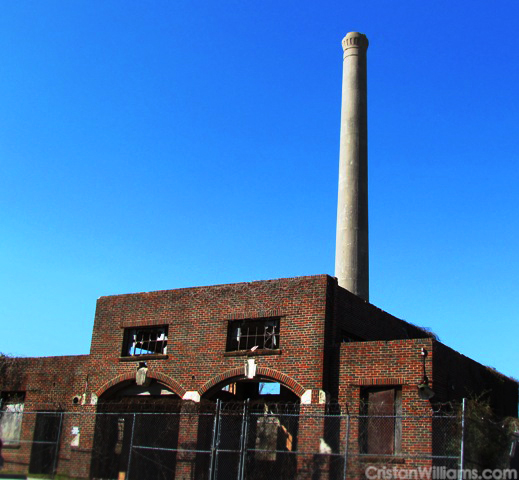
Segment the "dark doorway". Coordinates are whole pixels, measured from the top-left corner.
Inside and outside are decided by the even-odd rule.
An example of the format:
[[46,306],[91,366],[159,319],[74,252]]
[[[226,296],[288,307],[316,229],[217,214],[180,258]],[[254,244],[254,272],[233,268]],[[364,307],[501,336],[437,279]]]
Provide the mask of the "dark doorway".
[[29,473],[34,474],[55,474],[59,449],[60,438],[63,414],[60,412],[38,412],[36,416],[36,421],[30,458]]
[[[199,451],[213,448],[212,464],[198,460],[206,457],[201,454],[197,455],[197,479],[210,478],[207,472],[211,472],[211,479],[222,480],[244,477],[252,480],[291,479],[296,478],[297,467],[296,456],[299,425],[300,398],[283,385],[266,378],[259,377],[252,380],[240,380],[216,386],[204,396],[208,404],[217,401],[212,408],[213,415],[206,415],[204,425],[199,424],[198,447]],[[206,409],[211,409],[207,404]]]
[[362,393],[362,403],[359,430],[359,440],[362,453],[377,455],[392,455],[399,454],[401,449],[402,415],[401,387],[367,387]]
[[[128,480],[148,478],[159,479],[174,479],[176,464],[176,451],[178,444],[180,400],[176,395],[152,395],[146,394],[128,395],[128,388],[100,398],[96,420],[91,468],[91,479],[120,478],[122,474]],[[131,393],[135,393],[135,387],[131,387]]]

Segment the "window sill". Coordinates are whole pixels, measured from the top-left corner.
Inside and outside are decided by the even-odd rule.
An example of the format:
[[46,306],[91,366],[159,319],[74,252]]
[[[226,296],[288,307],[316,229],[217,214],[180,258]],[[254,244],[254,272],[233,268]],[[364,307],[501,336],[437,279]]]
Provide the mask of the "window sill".
[[247,350],[233,351],[224,352],[224,357],[243,356],[251,356],[272,355],[281,355],[283,350],[279,349],[274,350],[268,349],[259,349],[254,351]]
[[2,445],[2,449],[19,449],[21,446],[21,444],[19,443],[3,443]]
[[119,361],[122,362],[133,362],[151,360],[158,360],[167,359],[170,357],[166,354],[153,354],[149,355],[145,355],[131,356],[119,357]]

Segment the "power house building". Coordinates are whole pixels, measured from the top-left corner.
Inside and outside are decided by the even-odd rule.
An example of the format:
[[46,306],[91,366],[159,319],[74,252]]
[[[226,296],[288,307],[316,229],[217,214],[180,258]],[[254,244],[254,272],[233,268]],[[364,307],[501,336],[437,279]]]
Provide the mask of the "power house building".
[[[366,36],[353,32],[343,40],[344,60],[336,277],[322,275],[109,296],[98,298],[89,355],[11,359],[0,366],[3,415],[1,419],[0,473],[53,474],[81,478],[149,478],[202,479],[263,478],[344,478],[344,462],[334,468],[333,453],[343,457],[347,449],[356,459],[348,467],[348,478],[362,478],[365,465],[433,465],[440,441],[433,414],[438,405],[485,393],[496,414],[517,417],[518,383],[466,357],[439,342],[430,332],[392,316],[369,303],[367,208]],[[242,414],[225,424],[216,405],[264,405],[268,421],[259,417],[244,427]],[[246,427],[249,444],[240,447],[254,451],[246,466],[232,454]],[[221,448],[219,464],[215,460],[216,437]],[[275,416],[277,405],[293,406]],[[296,452],[316,452],[309,458]],[[137,451],[138,443],[148,450]]]

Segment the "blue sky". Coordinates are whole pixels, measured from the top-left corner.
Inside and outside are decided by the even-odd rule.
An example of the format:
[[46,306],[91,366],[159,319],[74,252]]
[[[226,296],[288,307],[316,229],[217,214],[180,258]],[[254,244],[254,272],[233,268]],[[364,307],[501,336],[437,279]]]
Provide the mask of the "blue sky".
[[88,353],[96,299],[105,295],[326,273],[334,275],[335,234],[342,65],[341,38],[351,30],[368,35],[370,254],[370,298],[373,304],[407,321],[431,328],[445,344],[506,374],[519,378],[516,343],[519,335],[515,273],[519,270],[518,163],[519,74],[517,22],[519,5],[516,1],[366,1],[362,2],[308,1],[34,1],[3,2],[0,18],[0,283],[1,351],[15,355],[38,356]]

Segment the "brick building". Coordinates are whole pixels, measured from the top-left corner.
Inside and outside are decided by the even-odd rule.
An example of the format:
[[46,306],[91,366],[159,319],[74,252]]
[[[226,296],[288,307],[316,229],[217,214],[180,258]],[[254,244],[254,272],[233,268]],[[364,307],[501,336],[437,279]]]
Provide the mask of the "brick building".
[[[15,359],[0,364],[2,401],[0,471],[88,478],[173,478],[177,479],[346,478],[361,478],[366,465],[433,465],[435,458],[446,458],[444,445],[455,438],[455,430],[437,429],[434,413],[441,405],[470,396],[485,394],[497,415],[517,416],[518,384],[439,343],[433,335],[369,304],[367,184],[366,36],[353,31],[343,39],[344,63],[336,266],[336,278],[324,275],[101,297],[97,303],[90,355]],[[221,404],[242,405],[243,415],[224,415]],[[260,413],[247,425],[248,409],[260,407]],[[251,451],[245,467],[242,453]]]
[[[19,416],[19,423],[4,434],[1,453],[4,471],[49,473],[54,469],[59,474],[85,478],[117,478],[114,458],[124,457],[124,441],[116,438],[128,425],[127,412],[165,412],[200,411],[217,401],[259,401],[297,405],[300,412],[323,412],[334,401],[345,411],[358,413],[367,408],[384,408],[383,413],[402,418],[399,425],[392,424],[389,432],[352,443],[369,459],[379,452],[396,459],[403,452],[432,452],[434,436],[430,418],[435,405],[488,391],[493,408],[500,414],[517,416],[518,384],[439,343],[429,332],[396,318],[339,286],[335,278],[325,275],[101,297],[97,303],[90,355],[14,359],[3,374],[1,386],[5,409],[15,405],[35,414]],[[177,415],[167,434],[175,447],[191,442],[201,450],[202,434],[209,427]],[[302,447],[318,450],[324,426],[301,420],[288,435]],[[170,459],[176,473],[169,478],[206,478],[178,456]],[[48,436],[50,431],[56,432],[59,448],[49,454],[38,444],[23,442]],[[406,415],[419,415],[429,419],[425,424],[406,424]],[[154,427],[148,420],[146,429],[164,429],[164,417]],[[118,413],[123,416],[92,416],[85,413]],[[150,464],[140,466],[149,472]]]

